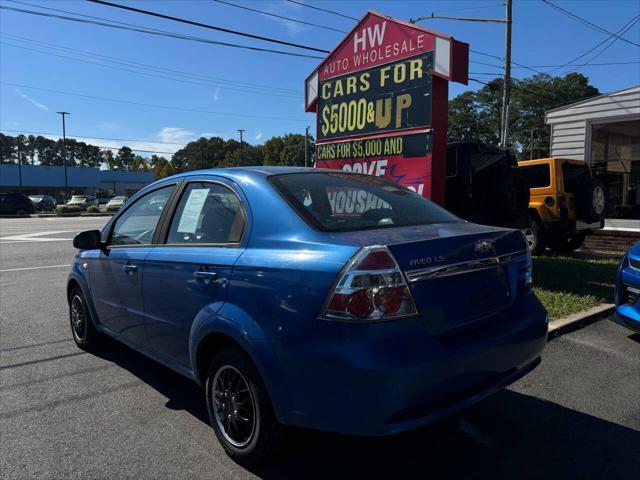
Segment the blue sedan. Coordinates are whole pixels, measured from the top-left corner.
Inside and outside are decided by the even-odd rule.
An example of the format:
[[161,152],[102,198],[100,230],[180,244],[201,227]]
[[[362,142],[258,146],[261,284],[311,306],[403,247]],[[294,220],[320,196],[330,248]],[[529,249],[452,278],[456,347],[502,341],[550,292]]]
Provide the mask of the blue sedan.
[[616,309],[611,319],[619,324],[640,333],[640,242],[637,242],[626,254],[622,260],[617,274],[615,286],[615,297]]
[[548,315],[532,291],[531,258],[522,232],[465,222],[412,191],[381,178],[316,169],[269,167],[250,167],[191,172],[163,179],[135,194],[101,231],[82,232],[73,239],[77,252],[67,287],[73,338],[81,349],[94,349],[107,334],[203,385],[212,428],[229,456],[246,463],[264,461],[281,443],[282,426],[295,426],[365,436],[388,435],[414,428],[455,413],[512,383],[536,367],[546,343]]

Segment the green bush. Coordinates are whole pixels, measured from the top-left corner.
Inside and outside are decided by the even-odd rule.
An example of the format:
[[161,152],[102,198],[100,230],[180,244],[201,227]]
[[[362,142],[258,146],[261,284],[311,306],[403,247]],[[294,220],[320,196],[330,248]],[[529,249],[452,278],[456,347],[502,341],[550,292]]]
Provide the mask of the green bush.
[[98,206],[92,205],[88,207],[87,210],[88,213],[99,213],[100,211]]
[[79,213],[83,210],[82,209],[81,207],[77,205],[72,205],[65,204],[61,205],[57,205],[57,212],[61,214],[70,213]]

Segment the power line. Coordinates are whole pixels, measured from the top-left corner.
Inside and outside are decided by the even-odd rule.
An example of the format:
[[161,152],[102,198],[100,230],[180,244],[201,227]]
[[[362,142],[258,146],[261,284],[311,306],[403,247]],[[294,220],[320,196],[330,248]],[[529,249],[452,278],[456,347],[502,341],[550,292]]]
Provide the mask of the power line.
[[[623,65],[640,64],[640,61],[629,61],[627,62],[614,62],[592,63],[571,64],[551,65],[533,65],[530,67],[543,68],[548,68],[568,66],[604,66],[619,65]],[[515,68],[523,68],[521,67],[512,67]],[[477,61],[473,63],[478,63]]]
[[337,32],[342,33],[347,33],[346,31],[326,26],[304,21],[276,14],[255,9],[250,7],[244,6],[221,0],[212,0],[212,1],[245,10],[254,12],[263,15],[281,19],[292,22],[323,29]]
[[298,89],[275,87],[264,84],[256,84],[232,79],[228,79],[181,71],[155,65],[143,63],[135,60],[131,60],[120,57],[109,56],[86,50],[81,50],[47,42],[43,42],[28,38],[6,33],[0,33],[0,36],[16,41],[34,45],[43,48],[66,51],[91,58],[105,59],[119,64],[143,67],[146,69],[151,69],[176,75],[211,81],[224,86],[227,84],[270,92],[277,91],[291,93],[298,93]]
[[[247,93],[258,94],[262,95],[267,94],[273,96],[288,98],[298,98],[298,96],[279,92],[271,92],[264,90],[255,90],[244,88],[228,87],[230,86],[211,83],[205,83],[202,81],[196,81],[170,77],[151,73],[144,71],[139,71],[91,61],[50,52],[43,51],[36,49],[0,41],[0,44],[56,57],[99,66],[146,76],[195,85],[222,88],[229,90]],[[142,68],[134,65],[133,68]]]
[[458,11],[474,10],[487,8],[500,7],[504,7],[506,3],[502,3],[498,4],[485,5],[470,7],[458,8],[441,10],[439,9],[438,8],[437,13],[442,13]]
[[[594,60],[604,53],[607,50],[615,43],[619,40],[619,36],[611,36],[608,40],[612,41],[607,45],[599,52],[592,57],[586,62],[585,66],[590,64]],[[636,19],[630,23],[622,29],[621,33],[625,33],[639,21],[640,21],[640,15],[634,18]],[[577,67],[567,71],[563,75],[574,72],[578,70],[583,67]]]
[[89,99],[141,106],[151,108],[155,108],[172,110],[188,112],[227,116],[242,118],[256,118],[260,119],[284,121],[295,122],[308,122],[308,120],[301,120],[288,118],[265,116],[232,113],[228,112],[220,112],[183,107],[154,104],[112,98],[81,94],[73,92],[64,91],[8,82],[1,81],[0,84],[36,90],[65,95],[75,96]]
[[[185,143],[166,142],[160,141],[151,140],[131,139],[115,138],[92,136],[74,135],[70,137],[73,138],[94,139],[99,140],[118,141],[129,142],[146,143],[161,144],[183,146],[187,144]],[[0,131],[34,135],[44,135],[55,136],[59,135],[58,133],[30,131],[10,129],[0,129]]]
[[[615,36],[611,35],[588,50],[576,57],[566,63],[554,68],[547,73],[550,73],[556,71],[565,67],[579,60],[595,50],[610,40]],[[622,32],[626,32],[640,17],[640,15],[634,17],[615,33],[618,35]]]
[[565,15],[595,30],[608,35],[617,37],[620,40],[630,44],[636,46],[640,47],[640,44],[636,43],[608,30],[577,15],[547,0],[540,0],[545,4],[555,9]]
[[204,23],[164,14],[147,10],[140,9],[126,5],[122,5],[102,0],[86,0],[86,1],[111,7],[155,17],[204,28],[231,34],[245,37],[288,46],[307,50],[325,53],[329,53],[329,51],[313,47],[263,36],[239,31]]
[[353,17],[349,16],[341,13],[326,9],[318,7],[298,1],[292,0],[286,0],[290,3],[296,4],[304,7],[320,11],[345,18],[348,19],[357,21],[360,19]]
[[116,29],[132,31],[158,36],[161,36],[222,46],[244,49],[261,52],[265,52],[304,58],[321,59],[325,57],[318,56],[265,48],[237,44],[207,39],[200,37],[180,34],[138,26],[126,26],[119,24],[122,22],[112,22],[108,23],[101,21],[95,21],[36,11],[10,7],[0,5],[0,9],[32,15],[59,19],[81,23],[97,25]]

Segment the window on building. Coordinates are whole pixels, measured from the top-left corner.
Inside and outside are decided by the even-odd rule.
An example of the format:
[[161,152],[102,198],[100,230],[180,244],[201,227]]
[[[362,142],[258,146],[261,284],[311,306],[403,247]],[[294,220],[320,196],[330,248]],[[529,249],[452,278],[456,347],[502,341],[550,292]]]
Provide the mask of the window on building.
[[615,122],[592,124],[591,141],[591,164],[594,174],[604,179],[607,184],[609,196],[609,213],[612,217],[625,218],[640,218],[640,119]]

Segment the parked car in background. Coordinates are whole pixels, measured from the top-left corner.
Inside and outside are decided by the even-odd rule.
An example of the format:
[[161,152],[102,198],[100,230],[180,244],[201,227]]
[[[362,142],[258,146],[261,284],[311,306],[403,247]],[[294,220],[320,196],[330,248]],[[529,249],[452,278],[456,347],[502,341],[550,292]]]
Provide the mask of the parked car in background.
[[528,224],[524,231],[533,254],[541,253],[547,247],[558,253],[569,253],[582,246],[586,235],[594,230],[604,228],[604,219],[607,211],[608,201],[605,185],[600,179],[594,178],[588,165],[584,161],[556,158],[546,158],[518,162],[520,169],[527,177],[531,191]]
[[211,424],[225,451],[236,460],[249,463],[267,459],[280,444],[282,424],[364,436],[388,435],[415,428],[459,411],[519,379],[538,366],[547,338],[547,313],[533,292],[530,254],[522,231],[474,224],[462,220],[414,192],[384,178],[326,170],[286,167],[249,167],[191,172],[159,180],[136,194],[112,217],[103,230],[84,231],[73,239],[77,252],[67,284],[72,336],[81,349],[93,349],[106,333],[203,385]]
[[516,157],[510,150],[487,144],[466,141],[451,143],[447,147],[446,181],[445,188],[445,208],[466,220],[476,223],[522,229],[526,227],[530,193],[526,177],[519,171]]
[[127,197],[125,196],[113,196],[106,204],[106,210],[109,211],[116,211],[123,206],[127,199]]
[[26,195],[19,193],[0,193],[0,215],[18,215],[35,213],[35,209],[32,201]]
[[615,286],[615,298],[616,310],[610,319],[619,324],[640,333],[640,242],[637,242],[625,255],[622,260],[617,274]]
[[91,206],[99,207],[99,202],[95,196],[87,195],[73,195],[66,205],[74,205],[78,206],[84,210]]
[[33,203],[34,207],[36,211],[51,211],[55,210],[57,206],[57,202],[53,196],[47,195],[30,195],[29,198]]

